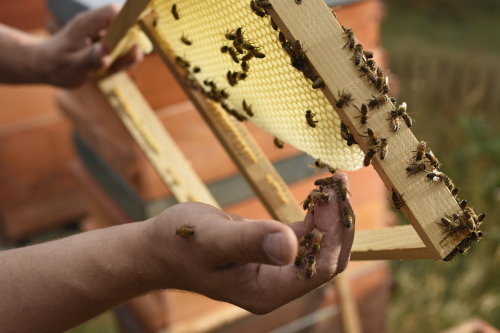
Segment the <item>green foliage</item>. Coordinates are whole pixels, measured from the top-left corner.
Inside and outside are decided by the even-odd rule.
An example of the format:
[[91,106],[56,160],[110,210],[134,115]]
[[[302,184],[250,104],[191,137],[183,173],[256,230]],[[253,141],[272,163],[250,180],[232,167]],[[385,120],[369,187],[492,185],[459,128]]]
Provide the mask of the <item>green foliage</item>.
[[399,101],[407,101],[409,110],[415,120],[414,131],[418,138],[426,140],[443,164],[443,171],[451,177],[460,190],[460,197],[468,199],[478,212],[486,212],[487,218],[483,228],[485,238],[473,246],[467,255],[461,255],[451,262],[445,263],[440,261],[396,262],[391,263],[397,287],[392,300],[390,315],[391,332],[435,332],[457,324],[470,317],[480,317],[500,328],[500,236],[500,226],[496,222],[500,214],[500,120],[500,67],[497,60],[500,53],[500,41],[493,43],[491,38],[499,38],[500,34],[498,22],[492,30],[492,10],[499,9],[499,2],[473,1],[401,1],[389,0],[388,16],[383,28],[383,39],[390,58],[391,68],[400,81]]

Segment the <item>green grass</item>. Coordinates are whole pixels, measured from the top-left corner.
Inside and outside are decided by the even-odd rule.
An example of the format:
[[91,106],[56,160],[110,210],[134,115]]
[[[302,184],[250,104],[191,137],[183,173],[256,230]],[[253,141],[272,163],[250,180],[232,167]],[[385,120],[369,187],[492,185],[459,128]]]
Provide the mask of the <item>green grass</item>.
[[400,89],[399,100],[408,102],[409,108],[415,119],[414,131],[418,138],[428,141],[432,149],[444,164],[443,171],[449,175],[460,189],[460,196],[469,200],[477,211],[486,212],[488,217],[482,229],[485,235],[481,241],[473,246],[467,255],[461,255],[449,263],[437,261],[393,262],[391,266],[397,287],[392,299],[390,313],[390,327],[392,332],[435,332],[457,324],[470,317],[480,317],[500,327],[500,228],[497,222],[500,212],[500,111],[500,26],[492,11],[499,13],[499,5],[494,3],[488,4],[492,8],[480,7],[485,2],[443,1],[397,1],[388,1],[388,15],[383,27],[383,44],[389,54],[392,70],[400,79]]

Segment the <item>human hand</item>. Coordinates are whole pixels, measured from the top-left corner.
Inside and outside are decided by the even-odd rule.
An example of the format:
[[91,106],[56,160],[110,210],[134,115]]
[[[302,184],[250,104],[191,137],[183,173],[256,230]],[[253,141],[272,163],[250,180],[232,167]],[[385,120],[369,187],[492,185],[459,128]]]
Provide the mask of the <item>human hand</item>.
[[[208,205],[197,203],[180,204],[168,209],[158,216],[148,221],[147,233],[150,240],[150,255],[157,264],[155,288],[172,288],[196,292],[214,299],[231,303],[257,314],[267,313],[308,292],[322,285],[345,269],[349,260],[354,234],[354,225],[346,229],[341,220],[341,209],[346,206],[352,214],[349,202],[340,200],[332,189],[323,189],[331,195],[330,202],[316,205],[314,217],[309,213],[303,221],[285,225],[276,221],[265,220],[251,221],[239,216],[224,212]],[[297,276],[299,271],[293,262],[297,253],[298,239],[316,227],[324,234],[322,246],[317,257],[317,274],[309,279],[305,279],[302,268],[302,277]],[[176,236],[176,229],[184,225],[194,226],[195,235],[184,238]],[[345,182],[348,177],[341,175]]]
[[39,43],[35,47],[34,66],[42,82],[68,88],[76,87],[95,74],[97,70],[105,69],[110,74],[124,69],[142,60],[143,56],[142,52],[136,45],[125,55],[113,62],[108,54],[109,50],[105,50],[100,40],[105,36],[106,29],[121,9],[118,5],[109,5],[101,8],[80,13],[60,31],[52,37]]

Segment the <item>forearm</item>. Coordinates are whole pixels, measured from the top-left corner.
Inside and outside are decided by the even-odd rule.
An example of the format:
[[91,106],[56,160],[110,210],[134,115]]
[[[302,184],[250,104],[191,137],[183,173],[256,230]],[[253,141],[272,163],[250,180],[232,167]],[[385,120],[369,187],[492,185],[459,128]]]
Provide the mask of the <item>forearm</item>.
[[42,39],[8,27],[0,24],[0,83],[39,83],[43,80],[39,66],[40,62],[36,59],[40,57],[38,49],[39,44],[42,43]]
[[3,332],[59,332],[74,326],[135,296],[143,294],[160,286],[152,282],[157,280],[154,258],[149,241],[144,231],[148,222],[124,225],[85,233],[71,237],[43,244],[7,251],[0,253],[0,293],[2,301],[0,303],[0,326]]

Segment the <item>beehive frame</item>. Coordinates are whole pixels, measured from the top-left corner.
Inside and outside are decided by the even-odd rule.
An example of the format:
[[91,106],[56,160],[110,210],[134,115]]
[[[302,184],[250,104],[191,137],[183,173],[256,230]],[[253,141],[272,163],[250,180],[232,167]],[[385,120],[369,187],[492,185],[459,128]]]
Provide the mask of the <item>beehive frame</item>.
[[[360,231],[356,233],[352,254],[353,260],[388,259],[443,259],[450,255],[467,236],[467,232],[458,232],[448,238],[437,223],[442,217],[459,211],[460,207],[445,185],[426,182],[420,177],[408,176],[405,170],[414,154],[418,141],[409,128],[403,127],[396,133],[390,132],[386,119],[388,112],[395,109],[391,103],[386,103],[370,115],[370,127],[380,136],[389,138],[389,152],[384,161],[374,157],[373,165],[388,189],[395,189],[404,195],[406,205],[401,209],[412,225]],[[322,91],[333,106],[337,102],[338,92],[347,89],[356,101],[369,101],[376,93],[360,75],[358,69],[352,65],[352,53],[343,47],[346,41],[344,31],[323,0],[307,0],[298,5],[290,0],[271,0],[272,8],[267,10],[287,39],[292,41],[299,40],[307,45],[307,58],[326,85]],[[205,95],[194,89],[185,79],[187,71],[174,64],[174,55],[154,27],[154,17],[140,19],[141,26],[153,43],[155,49],[177,80],[253,188],[273,217],[285,221],[298,220],[297,207],[284,183],[261,152],[245,128],[225,114],[219,105],[207,99]],[[124,36],[130,27],[138,21],[150,1],[138,0],[129,0],[114,23],[105,39],[105,45],[112,50]],[[359,112],[352,104],[335,110],[354,136],[361,149],[365,152],[370,148],[365,137],[366,127],[359,123]],[[153,153],[148,155],[152,160],[156,158]]]

